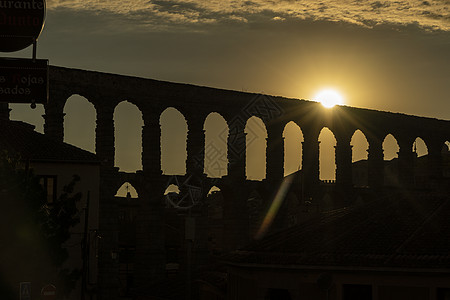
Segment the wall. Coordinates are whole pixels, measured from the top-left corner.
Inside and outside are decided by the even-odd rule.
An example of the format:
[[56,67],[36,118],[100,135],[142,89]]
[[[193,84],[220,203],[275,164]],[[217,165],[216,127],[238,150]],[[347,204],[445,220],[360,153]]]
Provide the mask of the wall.
[[[370,300],[389,300],[393,299],[418,300],[435,300],[440,289],[450,289],[450,275],[445,273],[428,273],[411,269],[376,271],[348,270],[328,270],[324,267],[321,271],[314,268],[309,269],[277,268],[257,267],[253,268],[247,267],[230,267],[228,275],[229,282],[227,300],[249,299],[266,300],[270,289],[287,290],[292,300],[362,300],[363,298],[344,297],[344,285],[361,285],[368,286],[371,291]],[[325,288],[319,288],[318,279],[325,274],[331,274],[332,279],[329,291],[329,299]]]
[[[82,254],[81,247],[83,238],[85,221],[85,211],[88,192],[90,197],[89,202],[88,236],[90,245],[89,252],[89,273],[87,282],[89,287],[93,288],[97,283],[98,268],[97,264],[98,236],[102,236],[98,229],[99,199],[99,186],[100,180],[99,165],[93,164],[45,162],[33,162],[29,165],[34,171],[36,175],[57,175],[57,192],[58,196],[62,194],[64,186],[71,182],[74,174],[80,176],[80,181],[76,183],[74,193],[81,192],[82,196],[81,200],[77,205],[80,212],[80,221],[71,231],[71,238],[66,242],[66,246],[69,252],[69,259],[65,262],[64,267],[81,269],[82,263]],[[77,289],[71,295],[71,299],[80,299],[81,277],[77,284]]]
[[[51,66],[49,74],[50,82],[50,99],[45,108],[45,134],[63,142],[64,128],[64,106],[70,96],[76,94],[85,97],[96,108],[96,153],[101,162],[100,175],[101,191],[99,195],[99,227],[103,237],[99,244],[99,287],[100,299],[115,299],[118,294],[118,264],[110,256],[118,248],[118,206],[111,200],[126,176],[139,193],[140,207],[137,218],[136,258],[140,263],[136,271],[136,285],[140,294],[145,293],[147,284],[164,278],[165,273],[164,224],[163,194],[169,178],[161,173],[161,147],[159,117],[169,107],[176,108],[184,117],[188,126],[186,176],[180,176],[181,181],[194,178],[204,184],[204,194],[214,185],[220,188],[224,196],[224,242],[228,251],[245,245],[249,240],[249,219],[246,201],[254,185],[246,177],[245,125],[248,119],[254,116],[262,120],[267,132],[266,167],[266,178],[259,186],[264,203],[270,203],[283,180],[284,151],[282,131],[291,120],[301,128],[304,137],[302,153],[303,195],[315,205],[325,194],[319,180],[319,135],[323,127],[330,128],[336,139],[336,178],[334,198],[352,198],[352,149],[350,144],[353,133],[359,129],[366,137],[369,144],[368,155],[368,187],[375,193],[383,188],[384,168],[382,142],[389,133],[396,137],[400,149],[398,161],[398,179],[402,187],[413,187],[414,181],[412,144],[419,135],[426,143],[428,148],[430,177],[438,181],[442,178],[441,149],[445,142],[450,140],[450,121],[342,106],[327,110],[319,103],[296,99],[218,89],[126,76]],[[114,108],[124,100],[134,104],[142,114],[144,125],[142,129],[142,171],[124,175],[115,168]],[[229,129],[227,158],[228,162],[228,175],[216,180],[210,180],[203,174],[205,133],[203,127],[205,119],[211,112],[217,112],[226,120]]]

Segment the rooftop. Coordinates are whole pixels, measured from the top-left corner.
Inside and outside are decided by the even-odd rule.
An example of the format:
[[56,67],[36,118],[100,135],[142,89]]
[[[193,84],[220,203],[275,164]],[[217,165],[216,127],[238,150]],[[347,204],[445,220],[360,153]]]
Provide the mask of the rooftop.
[[17,121],[4,120],[0,119],[0,148],[12,153],[19,153],[21,159],[36,162],[54,162],[99,163],[99,160],[95,154],[66,143],[54,140],[38,132],[34,131],[34,126],[23,122]]
[[307,267],[362,268],[387,268],[450,269],[450,196],[432,196],[423,191],[413,195],[404,194],[400,196],[380,199],[364,204],[323,213],[314,218],[290,228],[254,242],[242,249],[234,252],[226,256],[226,260],[233,264]]

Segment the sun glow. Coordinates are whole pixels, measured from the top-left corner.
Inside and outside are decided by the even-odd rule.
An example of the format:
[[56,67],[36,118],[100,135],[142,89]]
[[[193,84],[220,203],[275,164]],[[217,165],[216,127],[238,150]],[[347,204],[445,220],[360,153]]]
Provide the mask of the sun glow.
[[337,105],[343,104],[343,98],[340,93],[335,90],[329,89],[325,89],[327,90],[322,90],[315,95],[314,100],[320,102],[323,106],[327,108],[331,108]]

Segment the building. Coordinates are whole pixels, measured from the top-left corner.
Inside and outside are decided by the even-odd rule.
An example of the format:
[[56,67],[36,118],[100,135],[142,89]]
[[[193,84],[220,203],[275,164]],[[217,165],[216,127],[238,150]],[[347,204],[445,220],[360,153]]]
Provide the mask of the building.
[[398,299],[437,300],[450,299],[450,241],[447,237],[450,233],[450,199],[448,189],[440,191],[406,191],[390,194],[362,204],[321,213],[315,217],[255,242],[242,249],[225,256],[228,267],[228,288],[227,299],[290,299],[383,300]]
[[[71,231],[71,236],[65,245],[69,253],[69,257],[64,264],[64,268],[85,270],[84,278],[86,283],[86,293],[94,292],[97,282],[97,241],[101,234],[98,230],[98,222],[99,172],[99,162],[95,155],[71,145],[51,139],[44,135],[34,131],[34,126],[22,122],[0,119],[0,149],[12,155],[19,155],[21,164],[25,168],[32,169],[34,174],[40,177],[40,181],[47,195],[47,201],[51,204],[64,192],[64,188],[72,179],[74,175],[80,176],[80,181],[76,183],[74,193],[81,192],[83,197],[78,205],[80,221]],[[19,282],[31,282],[33,294],[33,299],[38,299],[43,283],[35,283],[32,278],[26,277],[22,278],[20,272],[15,272],[16,276],[17,290]],[[82,281],[80,277],[75,288],[71,295],[71,299],[80,299]],[[3,275],[9,276],[13,273],[11,269],[7,269]],[[83,255],[84,236],[88,246]],[[48,270],[35,270],[39,272],[45,272]],[[89,207],[86,206],[89,197]],[[88,214],[88,221],[84,219]],[[5,262],[4,266],[9,265]]]

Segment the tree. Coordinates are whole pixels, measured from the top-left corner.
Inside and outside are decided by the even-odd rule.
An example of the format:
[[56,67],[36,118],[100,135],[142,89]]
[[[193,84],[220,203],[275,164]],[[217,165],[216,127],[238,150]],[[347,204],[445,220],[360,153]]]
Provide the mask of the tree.
[[0,233],[0,299],[17,299],[18,283],[22,281],[34,281],[33,295],[46,283],[54,283],[58,288],[58,298],[63,298],[69,294],[81,274],[79,270],[69,270],[61,267],[68,257],[68,253],[63,244],[70,238],[70,228],[79,222],[77,203],[81,198],[81,193],[74,193],[75,184],[81,179],[75,175],[71,182],[63,188],[63,194],[52,204],[47,203],[47,198],[43,188],[39,182],[40,178],[34,175],[32,170],[28,169],[17,157],[12,157],[5,153],[0,153],[0,200],[2,204],[0,215],[1,222]]

